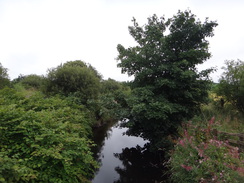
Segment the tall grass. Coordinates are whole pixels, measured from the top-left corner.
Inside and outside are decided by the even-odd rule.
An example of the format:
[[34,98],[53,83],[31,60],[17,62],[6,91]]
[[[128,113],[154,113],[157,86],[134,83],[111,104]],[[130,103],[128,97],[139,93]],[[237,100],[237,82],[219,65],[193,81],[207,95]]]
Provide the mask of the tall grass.
[[216,125],[217,130],[226,132],[239,133],[244,133],[244,114],[242,114],[237,110],[229,103],[225,103],[224,106],[220,106],[220,102],[218,99],[210,98],[210,103],[206,105],[202,105],[201,110],[201,115],[194,118],[193,117],[193,121],[197,121],[197,122],[201,121],[205,123],[213,117],[215,117]]

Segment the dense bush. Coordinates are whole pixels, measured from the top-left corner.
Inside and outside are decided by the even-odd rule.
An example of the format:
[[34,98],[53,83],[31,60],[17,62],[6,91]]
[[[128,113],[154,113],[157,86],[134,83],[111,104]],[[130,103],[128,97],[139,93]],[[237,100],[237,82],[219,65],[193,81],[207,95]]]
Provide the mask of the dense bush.
[[23,97],[12,89],[4,89],[0,91],[0,153],[0,182],[4,182],[8,183],[13,182],[68,182],[72,183],[79,182],[87,182],[93,175],[93,171],[96,166],[90,150],[92,143],[88,138],[91,132],[91,125],[86,113],[82,111],[82,106],[77,106],[66,100],[57,97],[45,98],[42,94],[38,93],[34,94],[28,98]]
[[27,89],[28,89],[32,88],[37,89],[39,90],[44,88],[45,82],[45,78],[44,76],[40,76],[35,74],[29,74],[31,75],[27,75],[25,76],[21,75],[17,78],[12,81],[13,84],[17,84],[17,83],[21,84]]
[[123,85],[120,83],[110,78],[107,80],[103,80],[101,83],[101,93],[106,93],[104,94],[109,93],[113,93],[117,91],[122,89]]
[[51,69],[48,71],[47,80],[47,91],[48,93],[57,94],[61,94],[65,96],[69,96],[71,95],[77,97],[79,97],[81,102],[85,104],[87,100],[97,98],[100,91],[100,81],[101,77],[98,73],[92,66],[88,65],[81,61],[73,61],[59,65],[58,67]]
[[185,128],[181,138],[178,139],[174,149],[171,154],[170,165],[172,169],[172,178],[174,182],[181,183],[191,183],[200,182],[204,183],[209,182],[221,182],[238,183],[244,181],[244,159],[243,155],[239,154],[238,149],[239,148],[229,145],[228,141],[223,141],[211,133],[212,129],[212,126],[214,122],[214,117],[209,122],[208,126],[204,128],[199,125],[188,125],[188,128]]

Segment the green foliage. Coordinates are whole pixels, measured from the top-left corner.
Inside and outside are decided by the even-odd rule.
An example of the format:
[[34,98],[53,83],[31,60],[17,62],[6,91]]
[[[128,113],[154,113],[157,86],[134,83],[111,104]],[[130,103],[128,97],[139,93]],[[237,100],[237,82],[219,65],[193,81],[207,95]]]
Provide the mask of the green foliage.
[[239,112],[230,102],[225,102],[227,101],[223,100],[223,96],[220,96],[216,95],[216,90],[219,84],[217,83],[213,83],[210,91],[209,92],[209,102],[206,104],[201,105],[201,114],[194,116],[191,120],[197,123],[200,121],[207,121],[211,119],[214,116],[216,120],[216,123],[220,123],[218,124],[220,125],[216,126],[218,130],[231,133],[244,133],[244,122],[243,124],[244,119],[244,115]]
[[9,86],[10,84],[9,76],[8,75],[7,71],[8,69],[3,67],[1,63],[0,64],[0,89],[4,88],[5,86]]
[[112,120],[117,120],[122,118],[122,116],[125,116],[127,104],[125,100],[130,93],[130,89],[126,84],[118,82],[112,79],[107,79],[109,80],[103,80],[101,83],[101,93],[97,99],[93,100],[89,100],[87,106],[91,112],[92,110],[93,112],[98,126],[102,125],[102,124]]
[[244,119],[244,115],[238,112],[235,107],[229,103],[227,103],[223,106],[221,106],[220,102],[220,98],[215,95],[211,96],[210,94],[210,101],[208,104],[204,105],[201,106],[201,113],[199,116],[195,116],[192,120],[197,122],[201,121],[205,121],[209,120],[213,116],[215,116],[216,122],[220,124],[217,127],[218,130],[231,133],[244,133],[244,122],[243,124]]
[[93,144],[88,138],[91,133],[91,123],[86,112],[84,112],[83,107],[72,103],[70,101],[56,97],[45,98],[43,94],[37,92],[28,98],[24,97],[12,89],[7,89],[0,90],[0,141],[0,182],[73,182],[87,182],[93,175],[93,171],[97,166],[92,156],[90,149]]
[[224,63],[226,63],[226,67],[222,67],[226,70],[225,71],[222,75],[220,82],[217,86],[215,92],[220,96],[224,97],[224,100],[231,103],[238,110],[243,114],[244,114],[244,62],[240,60],[235,61],[233,60],[228,60]]
[[80,99],[82,103],[86,103],[88,99],[93,99],[97,97],[99,93],[100,85],[100,81],[101,77],[93,67],[89,66],[87,66],[84,62],[80,61],[76,61],[72,62],[68,62],[64,64],[62,64],[55,68],[51,69],[48,71],[47,80],[48,81],[47,88],[47,92],[57,94],[61,94],[65,96],[73,95],[74,96],[80,98]]
[[118,90],[121,90],[123,86],[122,84],[110,78],[107,80],[103,80],[101,83],[102,87],[101,85],[101,90],[102,92],[100,93],[113,93]]
[[188,10],[184,12],[179,11],[178,14],[167,20],[163,18],[159,19],[156,15],[148,18],[148,23],[140,27],[134,18],[133,21],[134,25],[129,27],[129,32],[139,45],[125,49],[121,44],[117,46],[119,54],[117,60],[119,61],[118,66],[122,68],[122,72],[130,75],[134,75],[135,79],[132,83],[132,94],[128,101],[128,105],[130,109],[129,121],[127,125],[130,129],[129,133],[139,135],[155,144],[159,142],[161,138],[175,133],[178,125],[185,119],[189,119],[199,111],[200,104],[207,101],[209,84],[208,74],[213,70],[208,69],[198,73],[196,66],[208,59],[211,55],[208,51],[208,42],[205,38],[213,36],[213,29],[218,24],[207,19],[202,23]]
[[172,180],[178,183],[182,183],[189,182],[187,183],[204,182],[221,182],[238,183],[244,181],[244,162],[243,155],[239,154],[238,148],[230,145],[227,141],[223,141],[219,139],[211,133],[214,120],[214,118],[212,118],[207,126],[203,127],[198,125],[189,125],[184,131],[181,138],[178,139],[173,151],[172,152],[170,161],[170,165],[172,169]]
[[45,84],[45,78],[44,76],[40,76],[35,74],[29,74],[31,75],[27,75],[25,76],[21,75],[17,78],[12,81],[13,84],[19,84],[23,85],[26,89],[30,89],[31,88],[40,90],[43,89],[43,88]]

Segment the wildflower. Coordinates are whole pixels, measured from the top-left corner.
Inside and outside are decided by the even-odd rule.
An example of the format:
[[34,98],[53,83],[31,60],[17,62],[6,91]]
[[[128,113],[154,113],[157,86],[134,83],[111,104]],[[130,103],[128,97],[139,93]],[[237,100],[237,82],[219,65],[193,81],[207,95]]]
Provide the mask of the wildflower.
[[182,167],[188,171],[192,170],[192,168],[193,167],[182,164],[181,167]]
[[184,148],[185,145],[184,140],[181,139],[179,142],[179,144],[183,146]]
[[198,154],[200,157],[204,157],[203,156],[204,151],[202,149],[198,149]]
[[188,131],[186,130],[184,130],[184,134],[187,139],[189,139]]
[[240,167],[238,167],[236,171],[240,174],[238,175],[244,176],[244,168]]
[[208,147],[208,143],[205,143],[204,145],[204,149],[207,149]]
[[212,125],[214,123],[215,119],[215,117],[212,117],[210,121],[209,120],[209,125]]

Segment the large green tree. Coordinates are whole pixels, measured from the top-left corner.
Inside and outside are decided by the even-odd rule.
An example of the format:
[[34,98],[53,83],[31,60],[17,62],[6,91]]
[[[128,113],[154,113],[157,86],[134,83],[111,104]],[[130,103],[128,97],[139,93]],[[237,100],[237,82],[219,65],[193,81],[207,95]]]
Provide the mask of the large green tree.
[[225,62],[227,66],[222,68],[226,71],[224,71],[222,75],[219,83],[215,91],[218,95],[224,97],[225,100],[229,102],[237,109],[242,113],[244,114],[244,62],[240,60],[235,61],[233,60],[228,60]]
[[132,84],[132,96],[128,101],[128,105],[130,109],[129,121],[126,125],[130,127],[128,134],[137,135],[150,140],[152,144],[157,145],[165,137],[176,132],[178,125],[184,120],[190,119],[199,110],[200,104],[206,101],[209,82],[208,74],[212,71],[210,69],[199,72],[196,65],[204,63],[211,55],[208,50],[209,43],[206,38],[213,36],[213,30],[217,23],[206,19],[203,24],[189,9],[184,12],[180,11],[174,16],[166,21],[164,17],[159,18],[155,15],[148,18],[148,23],[141,27],[134,18],[133,21],[134,25],[129,27],[129,32],[137,43],[137,46],[126,48],[119,44],[117,47],[119,54],[117,58],[118,62],[118,67],[122,68],[122,72],[134,77]]

